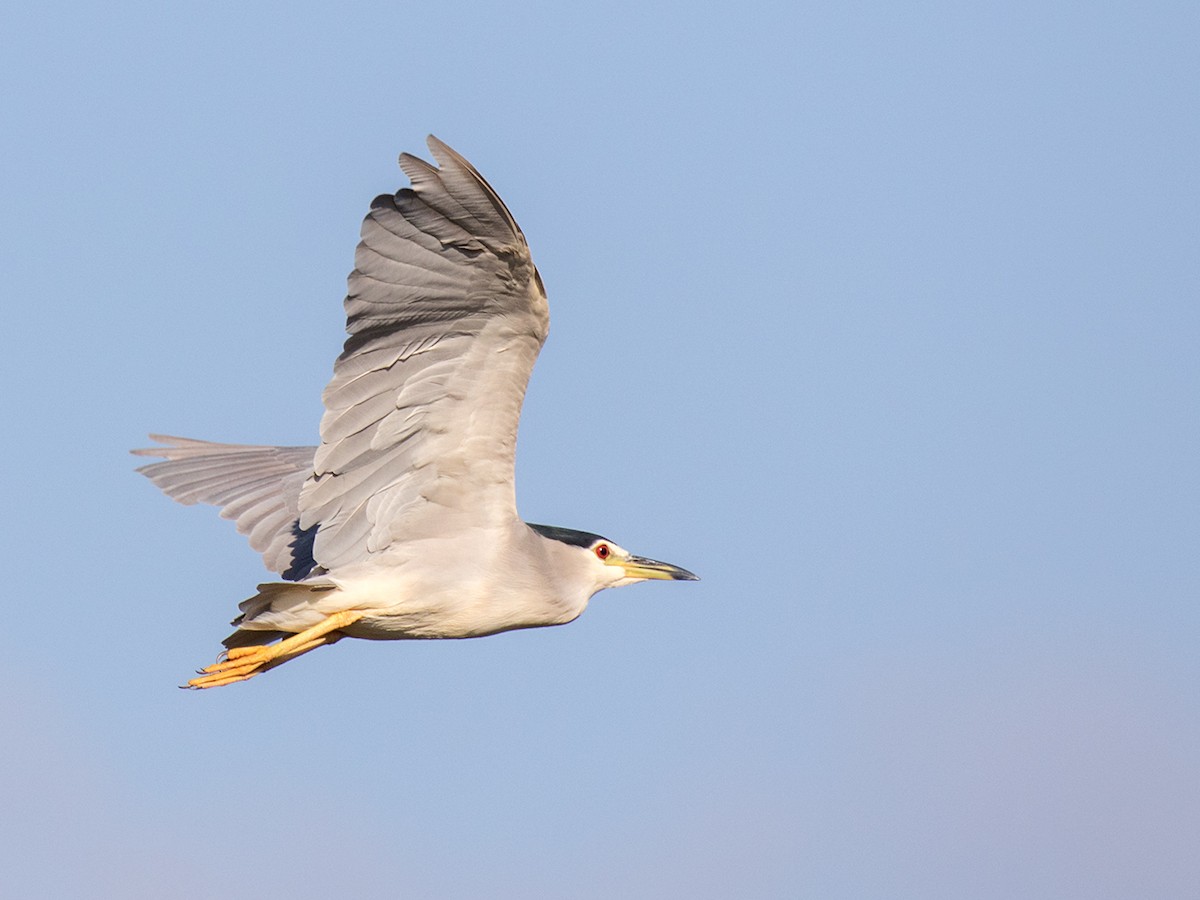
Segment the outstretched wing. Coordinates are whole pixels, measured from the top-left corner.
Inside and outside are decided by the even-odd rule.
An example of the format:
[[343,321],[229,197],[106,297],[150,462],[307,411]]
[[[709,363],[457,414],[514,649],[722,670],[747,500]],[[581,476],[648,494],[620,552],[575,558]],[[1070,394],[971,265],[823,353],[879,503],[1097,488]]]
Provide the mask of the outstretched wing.
[[149,464],[138,469],[168,495],[183,504],[205,503],[221,507],[221,516],[235,521],[238,531],[248,536],[252,548],[261,553],[268,568],[288,580],[301,580],[313,570],[312,545],[313,533],[299,529],[299,500],[302,484],[312,474],[315,448],[233,445],[160,435],[150,435],[163,446],[131,451],[136,455],[162,457],[164,461]]
[[529,376],[548,329],[548,305],[524,236],[498,195],[464,158],[432,136],[427,141],[439,168],[404,153],[399,160],[413,187],[376,198],[364,222],[345,304],[349,337],[323,396],[325,407],[313,476],[303,485],[299,500],[301,530],[316,527],[314,558],[327,572],[387,550],[393,543],[473,525],[499,524],[516,517],[513,471],[518,420]]

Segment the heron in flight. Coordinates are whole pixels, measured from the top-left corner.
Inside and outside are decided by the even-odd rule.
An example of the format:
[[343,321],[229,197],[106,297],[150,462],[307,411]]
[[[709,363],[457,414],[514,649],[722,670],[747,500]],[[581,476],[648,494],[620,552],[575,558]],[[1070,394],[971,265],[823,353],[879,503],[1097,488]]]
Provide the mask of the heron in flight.
[[242,681],[343,637],[379,640],[478,637],[515,629],[565,624],[577,618],[597,591],[651,579],[693,581],[697,576],[676,566],[633,554],[605,537],[578,530],[524,523],[516,513],[514,462],[519,415],[531,370],[549,329],[547,296],[523,234],[500,197],[466,159],[431,135],[427,142],[438,167],[405,153],[398,159],[412,186],[375,199],[364,221],[345,300],[348,338],[324,393],[319,447],[248,446],[151,435],[161,446],[132,452],[164,459],[138,469],[177,502],[218,505],[281,580],[259,585],[256,594],[243,602],[218,662],[201,670],[186,686],[206,689]]

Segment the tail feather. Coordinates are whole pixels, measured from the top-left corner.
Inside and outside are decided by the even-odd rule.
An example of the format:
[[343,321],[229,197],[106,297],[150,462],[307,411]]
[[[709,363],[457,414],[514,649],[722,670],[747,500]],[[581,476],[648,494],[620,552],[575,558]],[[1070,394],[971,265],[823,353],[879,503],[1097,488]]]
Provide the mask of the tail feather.
[[277,631],[254,631],[237,629],[221,642],[226,650],[243,647],[264,645],[287,637],[289,633]]
[[[314,583],[271,582],[258,585],[258,593],[238,604],[241,614],[230,623],[238,628],[222,642],[226,649],[270,643],[310,626],[323,619],[327,613],[314,611],[310,608],[319,595],[326,594],[337,587],[329,582],[318,581]],[[270,626],[283,624],[292,630],[280,630]]]

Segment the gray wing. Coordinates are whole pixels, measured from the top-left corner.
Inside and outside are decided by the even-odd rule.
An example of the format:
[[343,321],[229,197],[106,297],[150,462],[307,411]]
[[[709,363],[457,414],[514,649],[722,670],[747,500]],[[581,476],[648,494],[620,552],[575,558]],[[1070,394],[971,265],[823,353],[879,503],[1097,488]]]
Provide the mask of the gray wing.
[[203,503],[220,507],[222,517],[234,520],[239,532],[248,536],[251,547],[262,554],[267,567],[290,581],[306,577],[314,567],[311,548],[313,535],[299,528],[299,499],[302,485],[312,473],[315,448],[233,445],[151,434],[151,438],[166,446],[134,450],[135,455],[163,457],[164,461],[143,466],[137,469],[173,499],[188,505]]
[[317,528],[313,557],[327,571],[387,550],[395,542],[474,525],[498,524],[517,517],[512,475],[518,420],[529,375],[548,330],[548,305],[524,236],[497,194],[465,159],[432,136],[427,141],[439,168],[404,153],[399,160],[413,187],[376,198],[364,222],[346,300],[348,339],[323,396],[325,407],[313,476],[303,486],[299,500],[301,529]]

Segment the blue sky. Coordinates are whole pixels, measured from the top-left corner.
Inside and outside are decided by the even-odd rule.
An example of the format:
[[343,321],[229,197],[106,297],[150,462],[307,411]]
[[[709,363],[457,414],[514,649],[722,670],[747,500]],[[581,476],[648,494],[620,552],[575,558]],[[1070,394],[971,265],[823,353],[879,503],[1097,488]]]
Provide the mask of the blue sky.
[[[0,241],[4,311],[6,627],[0,633],[0,863],[6,895],[26,897],[435,897],[1176,898],[1200,894],[1200,653],[1200,426],[1200,165],[1200,17],[1192,3],[927,3],[782,4],[239,4],[51,3],[0,12],[0,158],[5,172]],[[343,338],[341,304],[360,220],[373,196],[405,184],[394,159],[433,132],[468,156],[501,192],[528,236],[551,297],[553,329],[528,393],[518,456],[518,498],[525,518],[594,531],[702,574],[699,585],[654,584],[602,594],[575,624],[460,643],[339,644],[244,685],[198,694],[174,688],[215,654],[236,604],[267,576],[258,558],[212,509],[175,506],[134,473],[128,453],[150,430],[245,443],[313,443],[323,387]]]

